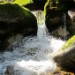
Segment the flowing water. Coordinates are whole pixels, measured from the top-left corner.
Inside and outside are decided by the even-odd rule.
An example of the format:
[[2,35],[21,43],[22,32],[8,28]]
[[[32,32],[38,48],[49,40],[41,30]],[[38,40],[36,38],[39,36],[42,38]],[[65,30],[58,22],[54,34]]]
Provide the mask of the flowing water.
[[[52,58],[51,58],[53,53],[59,49],[60,49],[60,48],[64,43],[65,42],[60,39],[57,39],[53,37],[52,36],[47,34],[48,33],[45,25],[45,21],[43,22],[42,20],[42,23],[39,23],[38,28],[37,36],[32,37],[28,37],[22,38],[18,40],[14,40],[16,41],[12,43],[12,48],[9,48],[14,50],[12,51],[7,51],[3,53],[0,53],[0,75],[5,75],[7,67],[8,67],[8,70],[9,68],[12,74],[10,75],[42,75],[40,74],[44,75],[47,75],[47,73],[51,73],[51,72],[55,71],[56,67],[56,63],[53,62]],[[38,12],[34,12],[32,13],[36,13]]]
[[63,16],[63,22],[64,34],[64,40],[68,39],[67,38],[67,32],[68,34],[67,30],[67,28],[66,24],[67,26],[66,21],[66,13],[64,13]]

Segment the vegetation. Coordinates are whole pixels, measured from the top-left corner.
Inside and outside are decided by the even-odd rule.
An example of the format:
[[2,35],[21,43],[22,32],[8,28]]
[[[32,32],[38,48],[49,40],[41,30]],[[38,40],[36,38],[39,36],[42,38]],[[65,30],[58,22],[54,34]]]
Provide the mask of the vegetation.
[[63,46],[56,52],[53,54],[53,59],[57,58],[59,56],[63,53],[74,47],[75,43],[75,35],[73,35],[69,40],[65,42]]
[[46,9],[49,4],[51,10],[52,9],[58,9],[57,4],[58,6],[59,1],[57,0],[47,0],[47,1],[44,6],[44,13],[46,17],[46,12],[47,10]]
[[21,6],[32,3],[34,1],[30,0],[16,0],[13,2]]
[[7,0],[1,0],[0,3],[1,4],[9,3],[16,4],[20,5],[21,6],[32,3],[34,2],[31,0],[9,0],[11,1]]
[[47,1],[44,6],[44,13],[46,17],[46,9],[49,4],[50,0],[47,0]]
[[[12,18],[12,17],[18,17],[18,16],[26,15],[29,16],[30,13],[29,13],[30,11],[27,9],[26,8],[23,8],[23,9],[18,5],[17,4],[10,4],[10,3],[2,4],[0,5],[0,10],[2,11],[0,12],[0,16],[2,16],[2,13],[1,12],[5,12],[8,13],[10,16],[7,16],[5,18],[7,17],[8,18],[8,17],[11,17]],[[16,11],[16,9],[18,10]],[[13,12],[13,11],[15,11]],[[11,15],[11,14],[13,14]],[[24,10],[25,9],[25,10]],[[13,16],[12,16],[13,15]]]
[[64,50],[74,45],[75,43],[75,35],[73,35],[63,46],[61,49],[62,50]]

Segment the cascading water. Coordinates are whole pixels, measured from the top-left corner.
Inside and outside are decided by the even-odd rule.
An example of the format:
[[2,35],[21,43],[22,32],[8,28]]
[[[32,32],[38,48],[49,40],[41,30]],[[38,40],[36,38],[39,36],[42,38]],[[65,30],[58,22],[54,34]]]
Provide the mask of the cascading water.
[[[13,51],[11,52],[12,51],[7,51],[3,53],[0,53],[0,75],[8,75],[6,74],[8,69],[9,69],[10,73],[9,75],[42,75],[40,74],[44,75],[48,75],[48,73],[50,73],[54,71],[55,71],[56,65],[53,61],[51,57],[53,53],[59,49],[60,49],[60,48],[64,43],[65,42],[59,39],[53,38],[50,34],[49,36],[46,32],[45,20],[44,23],[42,18],[42,23],[40,22],[39,21],[40,25],[38,25],[38,27],[37,38],[36,36],[34,37],[26,37],[21,40],[17,41],[17,43],[15,43],[16,41],[12,44],[13,46]],[[33,13],[35,13],[39,12],[37,11],[35,12]]]
[[66,23],[66,13],[64,13],[63,16],[63,22],[64,34],[64,40],[68,39],[67,38],[67,30],[66,26],[67,28]]

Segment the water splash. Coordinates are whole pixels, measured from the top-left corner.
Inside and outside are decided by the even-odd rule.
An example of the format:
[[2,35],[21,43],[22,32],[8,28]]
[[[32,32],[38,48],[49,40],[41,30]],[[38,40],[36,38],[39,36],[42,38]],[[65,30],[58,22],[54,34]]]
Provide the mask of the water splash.
[[10,50],[10,52],[8,51],[1,54],[0,55],[0,75],[5,75],[5,72],[7,67],[12,65],[14,70],[12,71],[14,71],[14,75],[39,75],[44,74],[42,75],[47,75],[47,73],[50,73],[55,71],[56,67],[56,63],[54,63],[51,57],[53,53],[59,49],[64,43],[65,42],[59,39],[57,39],[51,36],[52,35],[47,35],[46,31],[45,22],[43,22],[43,24],[38,26],[38,31],[37,35],[38,34],[36,38],[36,36],[34,37],[26,37],[19,41],[15,40],[16,43],[11,44],[13,45],[13,49],[12,53]]

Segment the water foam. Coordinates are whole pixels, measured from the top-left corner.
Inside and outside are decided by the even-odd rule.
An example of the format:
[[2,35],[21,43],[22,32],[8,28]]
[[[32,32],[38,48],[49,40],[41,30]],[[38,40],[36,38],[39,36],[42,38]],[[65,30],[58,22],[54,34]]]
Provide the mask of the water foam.
[[55,38],[50,35],[47,35],[46,32],[45,22],[43,25],[39,25],[38,30],[38,34],[36,38],[36,36],[34,37],[29,37],[21,38],[23,39],[19,41],[15,41],[12,45],[13,45],[12,47],[13,51],[7,51],[1,54],[0,55],[0,75],[3,75],[6,70],[7,66],[13,66],[14,70],[14,75],[39,75],[43,73],[43,75],[45,75],[49,72],[51,72],[55,71],[56,65],[56,63],[54,63],[51,57],[53,53],[59,49],[60,49],[60,48],[64,43],[64,41]]
[[13,75],[34,75],[34,73],[40,75],[42,73],[46,74],[48,72],[53,72],[55,70],[56,66],[56,65],[51,58],[52,53],[56,51],[62,46],[64,42],[62,40],[58,39],[58,40],[52,37],[47,35],[47,37],[43,37],[45,38],[40,40],[36,37],[33,37],[25,38],[21,41],[22,45],[21,44],[19,48],[19,44],[18,47],[14,48],[15,49],[11,52],[7,51],[9,52],[5,52],[2,54],[0,54],[0,75],[2,75],[4,71],[5,68],[10,65],[13,65],[14,67],[15,72],[14,72],[15,74]]

